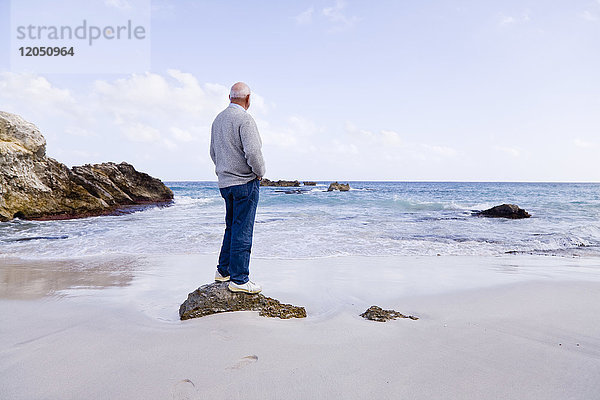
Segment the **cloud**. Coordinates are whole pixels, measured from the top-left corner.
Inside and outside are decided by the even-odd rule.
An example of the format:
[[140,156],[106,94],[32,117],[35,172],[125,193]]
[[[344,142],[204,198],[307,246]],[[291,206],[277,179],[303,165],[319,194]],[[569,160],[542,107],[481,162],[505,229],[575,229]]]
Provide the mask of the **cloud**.
[[322,9],[322,15],[333,25],[332,30],[337,31],[344,30],[352,27],[358,22],[359,18],[355,16],[348,16],[344,13],[346,6],[345,1],[341,0],[336,0],[335,6],[327,7]]
[[428,145],[424,145],[431,153],[446,157],[453,157],[458,155],[458,151],[453,148],[446,146],[432,145],[434,146]]
[[323,133],[325,128],[319,126],[314,122],[300,116],[292,115],[285,119],[280,126],[274,126],[269,122],[262,118],[255,118],[264,144],[270,146],[286,149],[293,148],[299,152],[304,153],[312,148],[312,144],[315,136]]
[[[104,161],[121,156],[132,161],[144,154],[150,155],[149,164],[153,159],[165,157],[165,152],[181,151],[181,156],[171,160],[172,165],[197,158],[198,151],[207,159],[211,123],[214,118],[227,104],[228,87],[219,84],[209,83],[203,84],[192,74],[173,69],[163,74],[152,73],[134,74],[118,79],[96,80],[73,91],[53,85],[46,77],[30,74],[0,72],[0,102],[3,110],[19,114],[39,127],[48,140],[48,152],[51,157],[58,148],[67,159],[60,160],[70,165],[81,162],[83,153],[75,151],[83,146],[98,149],[95,153]],[[259,116],[268,109],[263,97],[255,94],[253,108]]]
[[139,122],[127,122],[119,121],[118,123],[122,128],[122,130],[126,137],[135,142],[155,142],[159,140],[161,136],[161,134],[159,130],[151,126],[146,125]]
[[48,108],[53,112],[57,112],[74,107],[77,103],[69,90],[55,87],[44,77],[33,74],[24,73],[0,72],[0,99],[4,99],[3,104],[24,105],[30,103],[34,99],[32,106],[39,106],[40,111],[44,107]]
[[296,20],[297,25],[303,25],[310,24],[312,21],[314,11],[314,7],[310,7],[293,18]]
[[501,146],[495,146],[495,149],[499,151],[503,152],[513,157],[518,157],[522,154],[520,149],[515,147]]
[[343,0],[337,0],[334,4],[328,7],[323,8],[317,13],[314,7],[310,7],[293,17],[297,25],[309,25],[318,20],[324,23],[329,28],[329,32],[337,32],[346,30],[354,26],[360,19],[356,16],[348,16],[346,13],[346,9],[347,3]]
[[172,136],[175,140],[186,143],[192,142],[197,140],[195,136],[187,130],[176,127],[171,127],[170,131],[171,129]]
[[577,138],[573,140],[573,144],[577,147],[587,149],[595,148],[597,144],[594,142],[589,141],[578,138]]
[[510,16],[503,16],[500,21],[500,25],[503,26],[510,25],[516,23],[516,19],[514,17]]
[[599,17],[595,14],[589,11],[590,10],[584,10],[580,15],[581,18],[587,21],[592,22],[597,22],[599,19]]
[[424,163],[437,162],[457,156],[459,152],[455,149],[447,146],[409,140],[394,130],[383,129],[379,131],[373,131],[365,129],[361,129],[351,122],[345,122],[344,129],[348,136],[346,140],[357,148],[361,149],[362,154],[374,154],[379,159],[392,160],[417,160]]
[[120,10],[128,10],[132,9],[132,7],[130,3],[126,0],[105,0],[105,5],[116,8]]
[[[227,104],[228,87],[215,83],[203,83],[194,75],[178,70],[169,70],[164,73],[134,74],[116,79],[100,79],[71,90],[53,85],[47,78],[34,75],[7,73],[0,74],[0,103],[5,110],[19,114],[39,126],[48,141],[48,154],[69,165],[107,161],[129,161],[140,170],[164,179],[214,179],[212,162],[209,157],[210,127],[214,118]],[[274,178],[319,177],[366,179],[370,176],[390,177],[400,171],[446,162],[458,154],[457,150],[440,144],[414,140],[395,129],[365,129],[350,122],[343,124],[331,120],[329,126],[302,115],[269,115],[269,102],[256,93],[250,111],[257,123],[263,140],[265,157],[268,161],[268,176]]]
[[526,10],[519,16],[504,15],[500,16],[499,23],[499,25],[504,27],[518,24],[522,24],[527,23],[531,20],[529,11]]

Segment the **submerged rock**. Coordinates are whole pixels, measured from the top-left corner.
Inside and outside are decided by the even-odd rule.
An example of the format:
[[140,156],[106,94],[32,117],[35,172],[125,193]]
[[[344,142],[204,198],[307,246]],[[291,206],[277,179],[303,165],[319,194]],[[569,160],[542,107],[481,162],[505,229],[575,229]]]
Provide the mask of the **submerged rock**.
[[312,181],[304,181],[303,184],[305,186],[316,186],[316,182]]
[[189,294],[187,300],[184,301],[179,310],[180,319],[184,320],[201,317],[218,313],[237,311],[259,311],[259,315],[284,319],[297,318],[306,318],[306,312],[304,307],[296,306],[288,304],[282,304],[278,300],[267,297],[262,294],[233,293],[227,287],[229,282],[215,282],[210,284],[204,285]]
[[296,180],[294,181],[288,181],[284,180],[272,181],[266,178],[263,178],[260,182],[260,186],[284,187],[298,187],[300,186],[300,182]]
[[379,322],[384,322],[398,318],[407,318],[413,320],[418,320],[418,317],[410,315],[404,315],[394,310],[385,310],[380,307],[373,305],[367,309],[364,313],[359,315],[363,318]]
[[501,204],[503,205],[496,206],[486,210],[475,213],[475,215],[479,216],[495,218],[500,218],[517,219],[528,218],[532,216],[526,211],[513,204]]
[[112,162],[69,168],[65,165],[45,155],[46,141],[36,126],[24,120],[17,115],[0,111],[0,221],[6,221],[16,217],[24,219],[64,219],[113,213],[121,207],[128,206],[168,203],[173,200],[173,192],[159,180],[136,170],[133,166],[124,162],[117,164]]
[[337,181],[335,182],[330,184],[327,190],[328,192],[336,190],[341,191],[349,191],[350,187],[348,183],[344,184],[342,183],[338,183]]

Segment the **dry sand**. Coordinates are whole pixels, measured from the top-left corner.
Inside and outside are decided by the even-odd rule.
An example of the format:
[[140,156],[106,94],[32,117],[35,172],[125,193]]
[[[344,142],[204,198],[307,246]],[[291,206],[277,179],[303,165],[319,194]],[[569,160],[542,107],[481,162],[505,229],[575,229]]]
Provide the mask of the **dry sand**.
[[[63,261],[0,260],[0,399],[500,399],[600,399],[600,266],[598,260],[531,257],[342,257],[314,260],[253,260],[255,278],[264,285],[266,295],[307,307],[309,317],[302,320],[267,319],[250,312],[221,314],[183,322],[176,319],[178,305],[190,291],[212,277],[215,256],[130,257]],[[373,304],[421,317],[416,321],[406,319],[380,323],[362,319],[357,315]]]

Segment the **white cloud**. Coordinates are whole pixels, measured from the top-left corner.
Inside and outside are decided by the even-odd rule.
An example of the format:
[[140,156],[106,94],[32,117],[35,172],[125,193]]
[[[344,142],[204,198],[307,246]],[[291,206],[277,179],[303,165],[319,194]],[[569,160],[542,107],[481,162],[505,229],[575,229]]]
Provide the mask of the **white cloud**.
[[69,90],[56,88],[44,77],[26,73],[0,72],[0,99],[3,99],[2,104],[19,105],[31,103],[43,107],[47,107],[54,112],[63,111],[66,109],[70,109],[76,105],[76,101]]
[[402,141],[399,134],[397,132],[389,130],[381,130],[381,134],[383,142],[389,145],[394,146],[398,146],[402,144]]
[[345,14],[346,2],[342,0],[337,0],[333,6],[324,8],[322,10],[322,15],[326,17],[333,26],[332,30],[335,31],[344,30],[350,28],[355,25],[359,18],[355,16],[348,16]]
[[[178,70],[170,70],[163,74],[150,73],[134,74],[118,79],[97,80],[74,91],[53,85],[46,77],[30,74],[0,72],[0,103],[3,111],[13,112],[38,125],[48,142],[48,154],[52,157],[66,157],[59,160],[69,165],[84,162],[97,162],[118,159],[139,163],[141,170],[171,170],[171,177],[185,173],[193,173],[194,167],[176,167],[180,165],[199,164],[198,154],[209,161],[208,150],[212,120],[228,103],[228,87],[216,83],[201,84],[194,75]],[[254,94],[252,111],[259,115],[268,109],[266,102],[260,95]],[[74,151],[86,146],[94,150],[99,157],[94,160],[82,160],[82,154]],[[159,163],[151,161],[165,157],[174,157],[167,162]],[[142,154],[151,155],[147,159]]]
[[457,155],[459,153],[455,149],[450,147],[444,146],[435,145],[431,146],[429,145],[425,145],[426,148],[433,153],[441,156],[448,157],[453,157]]
[[126,123],[121,121],[122,129],[126,137],[135,142],[156,142],[160,139],[161,135],[159,130],[150,126],[137,122],[132,122]]
[[284,120],[283,126],[275,127],[265,119],[261,118],[256,119],[257,124],[261,133],[261,136],[265,145],[283,148],[293,148],[302,153],[306,152],[310,147],[314,137],[316,135],[324,132],[324,128],[318,126],[313,122],[300,116],[294,115]]
[[510,16],[503,16],[500,21],[500,25],[504,26],[506,25],[510,25],[516,23],[516,19],[514,17]]
[[80,126],[67,126],[65,129],[65,133],[69,134],[70,135],[81,137],[91,137],[96,136],[96,133],[92,132],[91,131]]
[[597,144],[593,142],[585,140],[578,138],[577,138],[573,140],[573,144],[577,147],[581,148],[588,149],[596,147]]
[[171,127],[170,130],[172,134],[173,138],[174,138],[178,141],[183,142],[187,142],[187,143],[195,141],[197,139],[187,130],[176,127]]
[[512,25],[528,23],[531,20],[529,10],[525,10],[520,16],[504,15],[500,16],[499,23],[500,26],[508,26]]
[[584,10],[580,15],[580,17],[587,21],[592,22],[597,22],[599,19],[599,17],[595,14],[589,11],[590,10]]
[[392,163],[404,162],[411,160],[426,164],[443,162],[458,155],[458,151],[451,147],[411,140],[395,131],[383,129],[379,131],[373,131],[359,128],[354,124],[346,121],[344,129],[348,136],[345,140],[357,148],[361,149],[361,154],[368,154],[376,158],[371,162],[381,162],[385,160]]
[[132,9],[132,7],[130,3],[126,0],[105,0],[105,5],[116,8],[122,10],[128,10]]
[[310,24],[312,21],[313,16],[314,12],[314,7],[310,7],[293,18],[296,20],[297,25],[303,25]]
[[515,147],[501,146],[495,146],[495,149],[499,151],[503,152],[513,157],[518,157],[522,154],[520,149]]

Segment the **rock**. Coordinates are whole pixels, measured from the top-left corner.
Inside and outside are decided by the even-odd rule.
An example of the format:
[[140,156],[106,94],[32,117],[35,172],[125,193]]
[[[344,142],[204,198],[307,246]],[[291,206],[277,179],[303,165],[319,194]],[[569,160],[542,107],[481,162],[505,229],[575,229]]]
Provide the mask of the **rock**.
[[124,162],[117,164],[111,162],[70,168],[59,162],[46,156],[45,151],[46,142],[36,126],[16,115],[0,111],[0,221],[6,221],[16,217],[24,219],[60,219],[73,218],[114,213],[125,207],[154,204],[167,204],[173,200],[173,192],[159,180],[141,172],[136,171],[134,167]]
[[304,181],[303,184],[305,186],[316,186],[316,182],[312,181]]
[[476,212],[475,215],[480,216],[496,218],[500,218],[517,219],[528,218],[532,216],[526,211],[513,204],[503,204],[480,212]]
[[293,194],[302,194],[305,192],[299,189],[289,189],[287,190],[276,190],[274,191],[278,193]]
[[336,181],[336,182],[330,184],[327,190],[329,192],[334,190],[343,191],[349,191],[350,187],[349,184],[341,184]]
[[385,310],[380,307],[373,305],[367,309],[364,313],[359,315],[363,318],[379,322],[386,322],[386,321],[398,318],[408,318],[414,320],[418,320],[418,317],[413,316],[409,315],[407,316],[400,313],[394,310]]
[[266,178],[263,178],[260,182],[260,186],[284,187],[298,187],[300,186],[300,182],[296,180],[294,181],[288,181],[284,180],[272,181]]
[[276,300],[260,294],[232,293],[227,287],[229,282],[215,282],[210,284],[204,285],[189,294],[187,300],[180,306],[179,313],[181,320],[196,318],[218,313],[237,311],[259,311],[259,315],[284,319],[297,318],[306,318],[306,312],[304,307],[295,306],[288,304],[283,304]]

